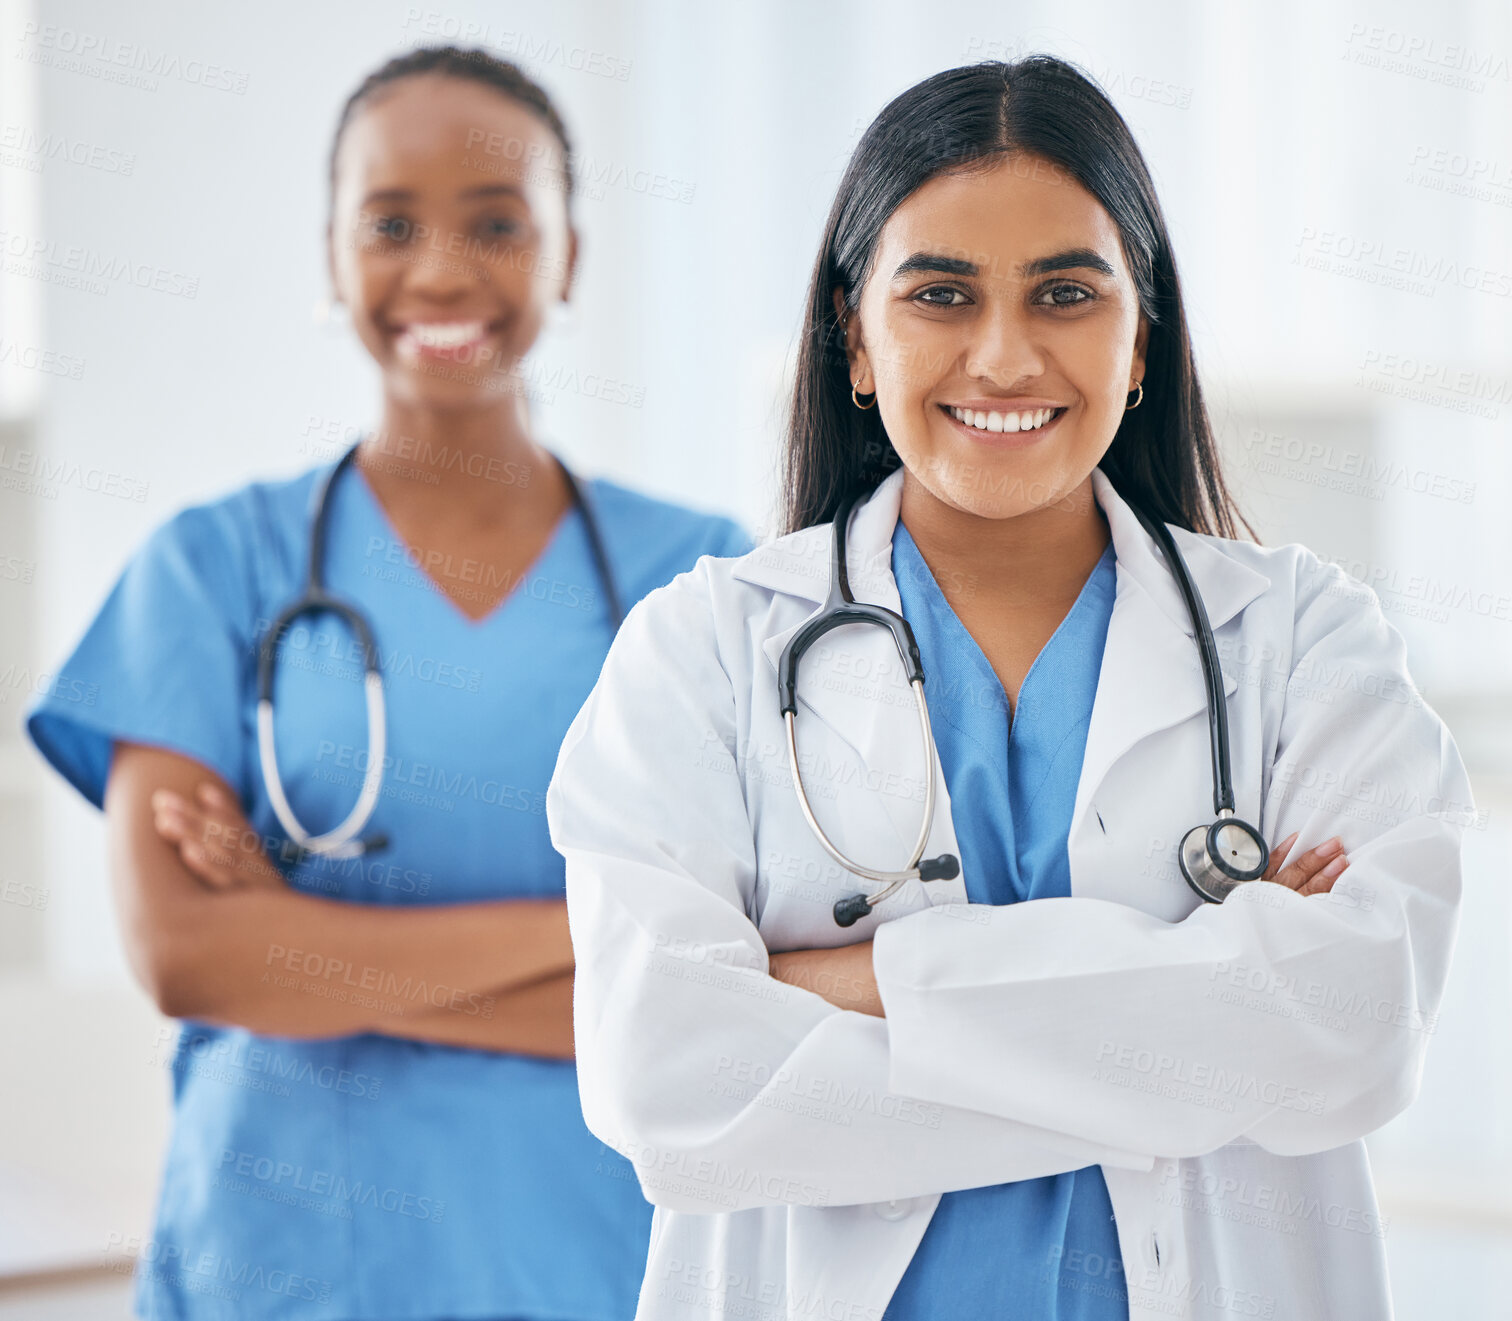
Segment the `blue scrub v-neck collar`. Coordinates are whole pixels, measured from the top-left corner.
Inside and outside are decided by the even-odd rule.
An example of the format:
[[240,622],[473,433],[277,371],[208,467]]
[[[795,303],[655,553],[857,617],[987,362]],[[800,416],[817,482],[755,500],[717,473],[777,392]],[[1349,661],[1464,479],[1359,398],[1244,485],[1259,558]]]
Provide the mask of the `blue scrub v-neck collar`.
[[506,593],[487,613],[475,618],[467,614],[426,569],[415,549],[397,529],[360,467],[353,463],[351,467],[352,484],[357,489],[370,517],[377,522],[392,544],[403,549],[407,566],[426,587],[426,595],[435,598],[450,617],[465,628],[474,632],[489,627],[505,614],[530,580],[541,575],[543,567],[556,558],[567,526],[582,516],[577,503],[572,501],[555,523],[537,556],[526,566]]
[[[932,634],[938,634],[939,648],[925,646],[924,650],[935,652],[936,665],[947,654],[956,660],[942,677],[952,693],[964,676],[968,689],[982,688],[995,695],[994,725],[1001,725],[1000,747],[1007,748],[1024,710],[1026,693],[1033,699],[1040,685],[1031,683],[1041,668],[1041,661],[1058,648],[1069,628],[1086,608],[1089,593],[1115,557],[1111,540],[1079,591],[1077,598],[1035,657],[1020,686],[1018,703],[1014,707],[984,652],[949,603],[912,536],[900,518],[894,536],[895,578],[902,579],[897,569],[904,569],[917,587],[917,593],[899,590],[905,614],[917,634],[922,627]],[[941,714],[964,735],[980,745],[979,728],[969,728],[954,719],[953,702],[942,705]],[[908,615],[910,598],[928,612],[927,622]]]

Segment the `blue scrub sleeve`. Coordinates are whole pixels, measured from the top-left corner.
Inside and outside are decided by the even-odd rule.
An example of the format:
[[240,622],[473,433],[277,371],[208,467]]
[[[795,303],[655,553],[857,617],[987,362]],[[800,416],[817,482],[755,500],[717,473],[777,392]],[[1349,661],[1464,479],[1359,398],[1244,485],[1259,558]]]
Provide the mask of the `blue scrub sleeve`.
[[243,542],[228,507],[187,509],[157,530],[131,560],[72,655],[28,713],[26,731],[46,759],[95,806],[101,807],[114,741],[142,743],[172,750],[206,765],[245,798],[247,735],[241,724],[245,686],[255,668],[254,638],[255,608]]

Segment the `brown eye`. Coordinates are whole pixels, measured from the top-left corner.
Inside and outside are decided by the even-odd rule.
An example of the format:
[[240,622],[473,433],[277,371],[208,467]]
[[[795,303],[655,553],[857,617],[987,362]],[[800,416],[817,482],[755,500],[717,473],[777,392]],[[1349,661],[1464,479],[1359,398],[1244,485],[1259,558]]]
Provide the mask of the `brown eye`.
[[957,306],[969,301],[960,289],[949,286],[931,286],[915,295],[915,300],[930,306],[942,307]]
[[1061,307],[1074,306],[1093,299],[1095,295],[1083,286],[1067,283],[1062,283],[1049,286],[1036,298],[1035,302],[1045,305]]
[[523,229],[521,223],[511,218],[500,216],[488,218],[480,222],[479,229],[484,236],[490,238],[508,238],[518,235]]

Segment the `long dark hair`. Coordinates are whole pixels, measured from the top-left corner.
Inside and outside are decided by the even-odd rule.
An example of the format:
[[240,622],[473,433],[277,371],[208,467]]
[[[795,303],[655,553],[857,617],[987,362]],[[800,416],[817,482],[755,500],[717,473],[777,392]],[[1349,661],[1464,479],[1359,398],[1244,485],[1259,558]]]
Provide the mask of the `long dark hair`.
[[939,174],[989,165],[996,158],[1017,153],[1043,158],[1067,172],[1098,200],[1116,224],[1149,332],[1142,405],[1126,413],[1100,466],[1122,496],[1157,518],[1190,530],[1234,537],[1240,524],[1253,536],[1226,487],[1197,375],[1169,234],[1144,160],[1124,120],[1099,88],[1074,67],[1052,56],[1035,55],[1010,63],[991,61],[940,72],[899,95],[875,118],[855,150],[829,214],[809,290],[784,456],[785,524],[789,532],[830,520],[843,499],[870,491],[901,463],[875,410],[853,406],[844,338],[831,294],[839,288],[849,315],[856,310],[882,228],[898,206],[920,187]]

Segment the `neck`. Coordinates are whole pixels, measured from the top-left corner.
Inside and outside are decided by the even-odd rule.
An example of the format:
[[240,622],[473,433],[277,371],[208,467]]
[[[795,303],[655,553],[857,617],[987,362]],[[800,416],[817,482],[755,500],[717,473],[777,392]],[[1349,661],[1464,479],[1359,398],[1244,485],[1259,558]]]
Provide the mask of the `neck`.
[[505,517],[521,503],[546,495],[555,498],[561,481],[554,460],[530,435],[528,404],[523,394],[503,393],[483,407],[438,408],[387,395],[379,428],[362,442],[357,461],[386,506],[421,513],[432,512],[466,522],[493,522]]
[[1007,519],[985,518],[947,505],[909,474],[905,475],[899,515],[948,599],[961,595],[984,605],[1070,608],[1111,540],[1106,521],[1094,497],[1090,477],[1058,502]]

